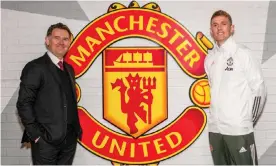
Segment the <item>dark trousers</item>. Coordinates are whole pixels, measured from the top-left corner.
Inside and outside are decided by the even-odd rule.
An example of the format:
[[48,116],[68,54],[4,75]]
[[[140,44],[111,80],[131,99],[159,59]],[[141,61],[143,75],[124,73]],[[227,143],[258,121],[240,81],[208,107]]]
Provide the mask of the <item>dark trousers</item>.
[[258,161],[255,142],[254,138],[254,134],[252,133],[245,135],[234,136],[228,135],[223,135],[218,133],[214,133],[210,132],[209,135],[210,148],[214,164],[217,165],[258,165]]
[[67,132],[66,137],[63,142],[59,145],[53,145],[48,143],[40,137],[40,138],[37,143],[32,142],[31,144],[31,148],[32,158],[33,165],[72,165],[74,156],[76,151],[77,141],[77,137],[72,127],[68,125],[68,129]]

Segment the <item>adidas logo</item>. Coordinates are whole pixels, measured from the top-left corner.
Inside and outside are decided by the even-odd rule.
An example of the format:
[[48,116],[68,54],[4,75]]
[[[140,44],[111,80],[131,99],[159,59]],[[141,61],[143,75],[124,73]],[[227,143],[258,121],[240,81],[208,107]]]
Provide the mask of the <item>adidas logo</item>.
[[239,153],[243,153],[247,151],[244,147],[242,147],[239,152]]

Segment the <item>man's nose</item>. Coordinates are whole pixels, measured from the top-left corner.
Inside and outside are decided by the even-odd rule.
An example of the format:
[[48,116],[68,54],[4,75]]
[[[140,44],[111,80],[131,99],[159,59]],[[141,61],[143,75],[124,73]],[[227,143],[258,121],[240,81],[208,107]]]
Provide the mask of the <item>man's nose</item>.
[[60,39],[58,43],[60,44],[64,44],[64,40],[61,39],[61,41]]

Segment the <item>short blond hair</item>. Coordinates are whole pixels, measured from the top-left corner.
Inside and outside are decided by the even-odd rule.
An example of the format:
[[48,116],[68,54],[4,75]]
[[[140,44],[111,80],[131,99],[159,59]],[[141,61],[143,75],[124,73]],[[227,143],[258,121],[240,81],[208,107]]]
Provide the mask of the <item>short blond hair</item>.
[[213,19],[214,18],[218,16],[223,16],[227,17],[230,23],[231,26],[232,24],[232,19],[230,15],[230,14],[223,10],[217,10],[219,11],[215,11],[212,16],[210,22],[211,23]]

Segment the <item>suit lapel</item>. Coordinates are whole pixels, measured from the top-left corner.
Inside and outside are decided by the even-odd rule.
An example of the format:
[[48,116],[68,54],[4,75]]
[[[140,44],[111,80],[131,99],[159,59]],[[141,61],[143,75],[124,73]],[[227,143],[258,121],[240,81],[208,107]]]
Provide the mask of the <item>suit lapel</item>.
[[70,79],[73,92],[75,99],[77,99],[76,91],[74,77],[70,69],[70,68],[66,62],[64,62],[65,71],[67,71],[69,75]]
[[[49,69],[52,74],[54,78],[57,82],[62,89],[62,83],[61,79],[58,74],[57,70],[57,66],[54,64],[46,52],[44,56],[45,58],[47,64],[48,62],[48,65]],[[72,90],[73,90],[73,94],[76,100],[77,98],[75,84],[74,77],[70,69],[70,68],[66,62],[64,62],[64,67],[66,72],[68,72],[70,78]]]
[[47,53],[43,56],[45,56],[46,61],[48,64],[49,69],[52,74],[54,78],[61,87],[62,84],[61,79],[58,74],[57,70],[57,66],[54,64],[50,58]]

